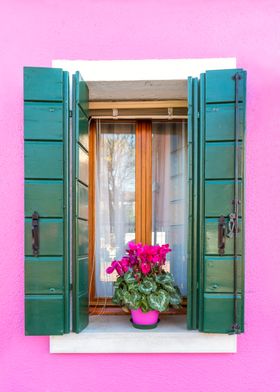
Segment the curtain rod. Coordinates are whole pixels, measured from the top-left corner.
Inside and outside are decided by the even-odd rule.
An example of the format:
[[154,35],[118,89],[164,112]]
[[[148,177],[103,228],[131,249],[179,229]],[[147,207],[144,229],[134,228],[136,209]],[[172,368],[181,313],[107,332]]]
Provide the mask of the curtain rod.
[[171,108],[169,107],[178,108],[187,108],[188,104],[187,100],[177,100],[154,100],[132,101],[89,101],[89,110],[112,109],[146,109],[167,108]]
[[188,119],[188,116],[186,115],[119,115],[115,116],[109,115],[105,116],[107,115],[100,116],[102,115],[98,115],[94,116],[95,115],[91,116],[90,115],[90,119],[111,119],[115,120],[124,119],[153,119],[171,120],[178,119]]

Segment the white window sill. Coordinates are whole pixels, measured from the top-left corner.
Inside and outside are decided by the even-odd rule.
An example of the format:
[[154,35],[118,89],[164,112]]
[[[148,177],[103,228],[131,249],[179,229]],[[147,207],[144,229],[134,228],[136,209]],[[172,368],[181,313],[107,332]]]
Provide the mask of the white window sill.
[[72,333],[61,336],[50,336],[50,353],[236,353],[237,349],[237,340],[236,335],[214,334],[207,334],[196,331],[190,331],[186,329],[186,320],[185,316],[162,316],[161,321],[156,329],[152,330],[138,330],[132,327],[128,317],[124,316],[91,316],[89,325],[85,330],[78,334]]

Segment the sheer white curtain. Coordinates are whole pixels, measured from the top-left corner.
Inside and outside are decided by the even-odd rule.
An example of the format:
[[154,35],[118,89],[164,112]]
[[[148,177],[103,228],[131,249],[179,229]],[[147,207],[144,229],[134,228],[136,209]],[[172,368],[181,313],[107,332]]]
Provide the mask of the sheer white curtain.
[[95,292],[97,297],[103,297],[112,296],[112,282],[114,275],[107,275],[105,271],[112,260],[121,258],[124,254],[127,242],[135,238],[135,127],[134,123],[104,122],[99,122],[97,127],[96,138],[96,152],[97,162],[96,167],[95,220]]
[[[103,297],[112,296],[112,281],[115,275],[107,275],[105,271],[113,259],[121,258],[124,254],[127,242],[135,239],[135,123],[100,122],[97,127],[96,140],[96,152],[97,162],[96,166],[95,229],[95,292],[97,297]],[[173,274],[178,285],[183,295],[187,294],[187,224],[188,220],[187,167],[187,145],[186,124],[181,122],[154,122],[152,126],[153,132],[153,163],[152,161],[153,175],[152,239],[154,244],[169,243],[172,251],[168,256],[168,267]]]
[[186,124],[181,122],[154,122],[152,127],[153,137],[153,218],[153,228],[152,239],[154,244],[160,244],[169,243],[172,250],[168,255],[168,259],[167,267],[173,274],[176,282],[185,297],[187,294],[187,247],[188,209],[187,176],[187,141]]

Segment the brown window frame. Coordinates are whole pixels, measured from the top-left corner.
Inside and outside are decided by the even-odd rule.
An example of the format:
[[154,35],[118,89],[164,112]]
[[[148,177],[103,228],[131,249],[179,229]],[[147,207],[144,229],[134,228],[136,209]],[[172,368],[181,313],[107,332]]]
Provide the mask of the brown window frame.
[[[136,134],[135,159],[135,221],[136,225],[135,232],[136,242],[141,242],[147,244],[151,244],[152,238],[152,120],[145,119],[141,120],[134,120],[136,126],[135,130]],[[114,304],[110,298],[99,297],[95,297],[95,251],[94,247],[95,241],[95,185],[96,139],[96,120],[91,120],[89,124],[89,313],[93,315],[102,313],[108,315],[125,315],[126,313],[122,308]],[[186,299],[184,299],[182,308],[178,310],[176,309],[169,309],[165,314],[186,314]]]

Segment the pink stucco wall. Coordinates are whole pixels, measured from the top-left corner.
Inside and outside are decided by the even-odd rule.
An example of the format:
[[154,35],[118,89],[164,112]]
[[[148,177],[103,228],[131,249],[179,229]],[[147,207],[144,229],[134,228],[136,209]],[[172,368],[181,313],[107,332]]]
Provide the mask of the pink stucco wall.
[[[0,250],[0,391],[46,392],[77,391],[142,391],[273,392],[280,392],[280,262],[279,258],[280,228],[279,178],[280,160],[280,118],[279,113],[280,69],[280,0],[164,0],[81,0],[77,1],[37,0],[9,0],[1,2],[0,23],[0,214]],[[23,65],[50,66],[52,59],[122,59],[228,57],[237,56],[238,65],[248,70],[247,170],[246,277],[246,333],[238,338],[238,354],[216,355],[50,355],[48,351],[49,339],[45,337],[25,337],[23,327],[23,138],[22,69]]]

